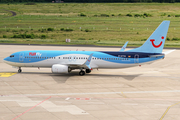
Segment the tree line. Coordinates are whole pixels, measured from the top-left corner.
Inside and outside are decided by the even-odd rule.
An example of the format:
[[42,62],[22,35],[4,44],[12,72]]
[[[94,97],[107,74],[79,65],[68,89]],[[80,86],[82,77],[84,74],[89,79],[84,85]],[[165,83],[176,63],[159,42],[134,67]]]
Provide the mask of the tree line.
[[64,0],[64,2],[80,3],[133,3],[142,2],[149,3],[153,2],[164,3],[171,3],[180,2],[180,0]]
[[[180,2],[180,0],[59,0],[57,1],[62,1],[68,3],[133,3],[142,2],[149,3],[153,2],[162,3],[171,3]],[[24,2],[47,2],[45,3],[55,1],[57,0],[0,0],[0,3],[17,3],[21,2],[19,3]]]

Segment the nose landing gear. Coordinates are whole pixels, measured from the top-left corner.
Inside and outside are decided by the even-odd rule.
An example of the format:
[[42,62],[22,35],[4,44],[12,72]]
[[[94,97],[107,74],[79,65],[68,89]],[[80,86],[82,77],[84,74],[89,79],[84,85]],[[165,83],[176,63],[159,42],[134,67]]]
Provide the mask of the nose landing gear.
[[19,73],[23,72],[22,71],[21,67],[19,67],[18,72]]

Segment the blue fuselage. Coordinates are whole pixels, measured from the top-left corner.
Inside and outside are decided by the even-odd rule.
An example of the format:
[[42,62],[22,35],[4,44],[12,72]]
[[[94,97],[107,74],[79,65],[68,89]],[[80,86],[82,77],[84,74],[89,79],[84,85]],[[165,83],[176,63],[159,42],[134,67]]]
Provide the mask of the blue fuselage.
[[144,63],[151,62],[160,59],[164,58],[164,54],[160,53],[152,53],[132,52],[123,52],[95,51],[54,51],[40,50],[36,50],[34,51],[22,51],[11,54],[10,56],[4,59],[5,62],[13,66],[20,67],[52,67],[52,65],[57,64],[68,65],[66,66],[77,67],[74,65],[81,64],[82,64],[88,59],[89,55],[93,53],[91,64],[92,68],[110,68],[110,69],[114,68],[118,68],[129,67]]

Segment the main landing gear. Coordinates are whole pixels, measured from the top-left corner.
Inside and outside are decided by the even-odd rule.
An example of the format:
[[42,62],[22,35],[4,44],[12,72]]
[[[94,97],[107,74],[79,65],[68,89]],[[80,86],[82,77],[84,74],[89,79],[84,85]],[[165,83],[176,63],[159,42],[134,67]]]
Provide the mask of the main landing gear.
[[18,72],[19,73],[23,72],[22,71],[21,67],[19,67]]
[[90,69],[86,69],[86,73],[90,73],[92,71]]
[[85,75],[85,71],[81,70],[79,73],[80,77],[81,76]]
[[[85,71],[81,70],[79,73],[80,77],[81,76],[85,75]],[[90,69],[86,69],[86,73],[90,73],[92,71]]]

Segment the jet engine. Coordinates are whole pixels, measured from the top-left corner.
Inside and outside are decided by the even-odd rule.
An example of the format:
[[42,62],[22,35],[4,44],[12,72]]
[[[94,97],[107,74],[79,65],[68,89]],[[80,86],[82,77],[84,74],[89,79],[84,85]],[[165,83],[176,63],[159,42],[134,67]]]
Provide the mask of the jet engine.
[[68,73],[68,66],[59,64],[55,64],[53,65],[51,71],[52,69],[52,73]]

